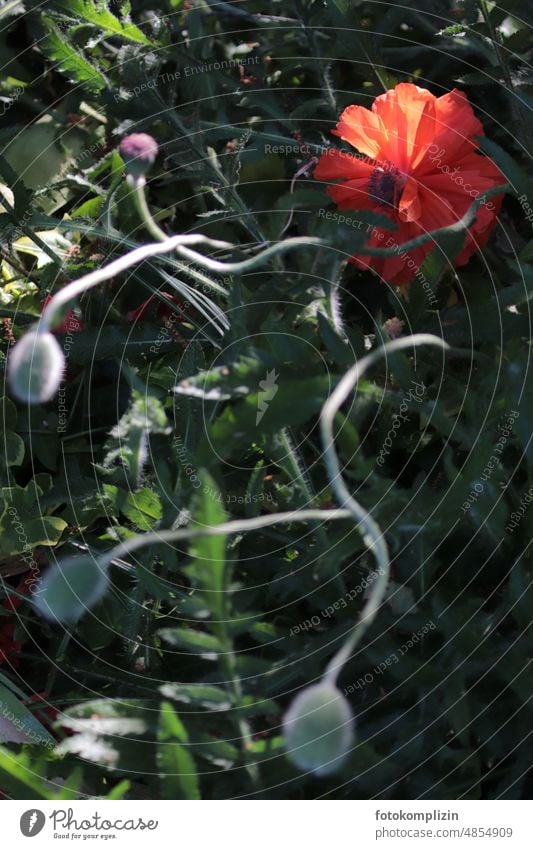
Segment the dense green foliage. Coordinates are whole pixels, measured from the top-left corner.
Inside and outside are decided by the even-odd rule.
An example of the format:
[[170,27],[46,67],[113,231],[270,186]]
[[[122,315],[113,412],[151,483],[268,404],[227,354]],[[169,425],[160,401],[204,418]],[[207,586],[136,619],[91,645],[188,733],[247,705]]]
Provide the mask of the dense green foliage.
[[[39,316],[44,299],[67,283],[149,240],[125,180],[118,145],[125,132],[152,133],[161,150],[146,187],[149,209],[166,233],[197,233],[238,246],[216,252],[216,259],[236,261],[290,236],[316,237],[242,275],[218,273],[175,255],[154,257],[84,295],[55,330],[68,367],[58,398],[42,406],[3,400],[0,521],[1,599],[21,597],[20,607],[1,606],[0,633],[14,620],[17,652],[0,658],[0,791],[13,798],[75,798],[80,795],[133,798],[527,798],[532,789],[531,552],[533,478],[530,289],[533,285],[533,185],[527,171],[533,82],[527,62],[532,11],[520,0],[492,4],[435,0],[377,3],[354,0],[249,0],[240,4],[169,0],[49,0],[43,4],[7,3],[0,13],[2,92],[0,181],[9,188],[0,214],[2,369],[10,346]],[[404,79],[440,94],[456,86],[466,91],[486,130],[482,149],[496,161],[510,183],[502,214],[488,246],[456,273],[450,264],[460,248],[461,234],[442,234],[423,267],[437,301],[432,303],[419,280],[401,292],[345,261],[365,240],[365,231],[319,213],[333,208],[322,185],[310,178],[312,157],[332,141],[330,132],[345,105],[364,104]],[[292,522],[246,532],[147,546],[99,574],[94,562],[118,542],[155,530],[209,525],[281,511],[336,506],[316,422],[331,391],[353,362],[388,339],[386,320],[403,320],[405,333],[432,332],[452,346],[448,354],[428,346],[393,354],[367,373],[334,421],[345,482],[386,534],[393,568],[387,598],[337,682],[355,716],[356,740],[336,773],[315,776],[298,769],[284,753],[281,725],[284,712],[301,689],[315,683],[355,622],[372,585],[375,563],[352,520]],[[72,567],[72,581],[53,571],[55,607],[76,621],[59,625],[32,604],[27,575],[40,587],[41,571],[57,569],[58,560]],[[36,693],[45,695],[30,704],[42,744],[19,733],[32,727],[23,703]],[[91,609],[77,619],[75,591]],[[19,714],[18,733],[6,717],[6,705]],[[364,212],[357,219],[377,224],[376,214]]]

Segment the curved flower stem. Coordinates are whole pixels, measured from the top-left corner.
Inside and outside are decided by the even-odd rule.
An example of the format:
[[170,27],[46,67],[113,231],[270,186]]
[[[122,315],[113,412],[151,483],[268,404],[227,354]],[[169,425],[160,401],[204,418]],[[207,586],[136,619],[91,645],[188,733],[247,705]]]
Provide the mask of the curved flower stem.
[[178,234],[140,247],[129,252],[103,267],[91,272],[61,289],[48,303],[43,311],[38,327],[38,333],[48,332],[59,309],[89,289],[121,273],[132,266],[156,255],[168,253],[174,250],[185,257],[193,259],[195,263],[208,269],[225,273],[243,273],[253,269],[270,258],[298,246],[314,244],[319,245],[324,244],[322,240],[314,238],[300,237],[289,239],[269,247],[247,260],[226,263],[212,260],[194,251],[188,250],[187,245],[202,245],[219,250],[235,249],[234,245],[225,241],[215,240],[199,234]]
[[158,225],[154,219],[148,206],[145,193],[146,179],[144,176],[138,176],[128,175],[127,180],[128,184],[132,187],[134,201],[141,220],[152,237],[158,241],[166,241],[169,237]]
[[235,262],[221,262],[204,256],[184,246],[177,249],[179,254],[208,269],[222,274],[227,273],[242,274],[252,270],[262,264],[265,260],[278,255],[300,244],[315,245],[325,245],[326,243],[321,239],[313,237],[294,237],[274,245],[269,246],[255,256],[243,261]]
[[152,544],[177,542],[207,536],[227,535],[260,529],[280,523],[312,521],[325,521],[352,518],[361,532],[365,543],[374,556],[378,567],[378,577],[359,619],[343,645],[330,661],[324,674],[324,679],[334,684],[341,669],[373,620],[382,603],[390,576],[390,562],[387,546],[380,528],[368,512],[351,496],[343,479],[334,441],[334,420],[337,412],[364,373],[385,356],[420,345],[432,345],[444,351],[450,347],[444,340],[431,334],[417,334],[392,341],[367,355],[345,374],[322,409],[320,424],[324,456],[329,482],[342,507],[330,510],[304,509],[264,515],[243,520],[233,520],[220,525],[176,529],[150,532],[121,542],[98,559],[102,568],[107,568],[112,562]]
[[[420,345],[433,345],[445,352],[450,346],[440,338],[430,334],[416,334],[392,341],[367,355],[346,373],[322,408],[320,423],[324,457],[328,478],[341,507],[329,510],[303,509],[259,516],[243,520],[234,520],[217,525],[193,527],[150,532],[123,541],[98,558],[100,567],[105,570],[114,562],[149,545],[176,542],[209,536],[218,536],[255,530],[282,523],[353,519],[366,545],[375,558],[378,568],[378,577],[358,620],[349,633],[344,643],[327,665],[322,679],[333,687],[342,668],[374,619],[383,601],[390,576],[390,559],[383,533],[369,513],[351,495],[343,479],[339,460],[335,448],[334,422],[336,414],[365,372],[385,356]],[[250,726],[243,717],[238,717],[238,727],[245,746],[245,766],[253,786],[259,787],[259,772],[256,764],[247,757],[252,741]],[[239,678],[235,671],[233,647],[229,644],[226,667],[229,681],[238,703],[242,696]],[[168,247],[166,242],[158,247]]]
[[171,530],[154,531],[122,541],[107,552],[98,558],[101,567],[106,569],[113,561],[123,559],[126,555],[131,554],[149,545],[161,543],[170,543],[194,539],[209,536],[227,535],[260,529],[281,523],[312,521],[326,521],[351,518],[351,511],[347,509],[322,509],[314,508],[306,510],[296,510],[263,515],[244,520],[234,520],[218,525],[200,527],[196,526]]
[[329,662],[324,675],[324,680],[334,685],[338,675],[367,629],[374,619],[384,597],[390,576],[390,562],[387,546],[382,532],[370,514],[351,496],[343,479],[339,462],[334,443],[334,418],[339,409],[364,373],[384,356],[400,350],[423,344],[433,345],[444,350],[450,348],[442,339],[430,334],[417,334],[393,341],[367,355],[347,372],[339,383],[322,409],[320,424],[324,456],[328,477],[335,494],[341,505],[349,511],[361,532],[365,543],[376,559],[378,570],[378,575],[370,595],[363,609],[359,620],[340,649]]
[[[154,543],[168,543],[208,536],[217,536],[259,529],[282,522],[313,520],[324,521],[334,519],[350,519],[350,510],[330,510],[310,509],[293,511],[256,517],[251,519],[230,521],[221,525],[154,532],[138,536],[120,543],[99,559],[102,568],[106,568],[115,560],[121,560],[124,556]],[[243,695],[240,680],[235,668],[235,656],[231,638],[224,628],[219,635],[226,647],[224,655],[224,665],[230,687],[239,705]],[[248,758],[253,741],[251,729],[245,717],[237,716],[236,725],[244,744],[245,767],[253,787],[259,789],[260,777],[259,770],[256,763]]]

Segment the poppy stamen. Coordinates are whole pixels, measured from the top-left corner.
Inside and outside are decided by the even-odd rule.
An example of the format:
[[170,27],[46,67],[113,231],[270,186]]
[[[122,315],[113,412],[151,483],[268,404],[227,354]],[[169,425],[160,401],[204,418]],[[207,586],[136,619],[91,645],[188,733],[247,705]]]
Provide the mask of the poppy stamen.
[[368,191],[373,200],[378,206],[385,207],[389,209],[397,209],[406,181],[406,176],[390,163],[378,164],[372,174],[369,181]]

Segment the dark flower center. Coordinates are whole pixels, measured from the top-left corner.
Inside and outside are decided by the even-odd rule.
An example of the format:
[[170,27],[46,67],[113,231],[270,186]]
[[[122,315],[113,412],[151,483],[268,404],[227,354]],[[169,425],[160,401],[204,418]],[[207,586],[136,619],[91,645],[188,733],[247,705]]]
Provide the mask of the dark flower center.
[[378,205],[389,209],[398,207],[399,202],[407,177],[394,166],[387,163],[383,164],[377,164],[370,178],[368,190],[373,201]]

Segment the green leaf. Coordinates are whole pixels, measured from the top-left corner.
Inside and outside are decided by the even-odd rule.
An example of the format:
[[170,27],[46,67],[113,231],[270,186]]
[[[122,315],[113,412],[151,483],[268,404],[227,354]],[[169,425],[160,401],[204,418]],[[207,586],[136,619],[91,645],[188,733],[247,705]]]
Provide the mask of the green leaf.
[[160,772],[162,797],[166,799],[193,799],[197,800],[201,798],[197,773],[194,760],[186,747],[188,740],[188,735],[185,728],[169,702],[163,702],[161,706],[157,760]]
[[66,18],[72,20],[73,26],[78,25],[82,22],[89,24],[110,35],[117,36],[134,43],[147,45],[151,43],[141,30],[128,20],[120,20],[110,12],[105,0],[55,0],[54,6],[63,11]]
[[102,209],[103,201],[103,197],[99,196],[91,198],[83,203],[72,211],[72,217],[75,218],[77,217],[84,218],[98,219]]
[[[225,598],[226,586],[229,576],[226,572],[226,544],[224,534],[213,536],[205,536],[192,541],[189,550],[190,555],[194,558],[194,562],[185,570],[192,582],[201,590],[207,606],[212,612],[215,619],[226,620],[226,602]],[[193,507],[193,520],[191,527],[210,527],[222,524],[226,521],[226,514],[222,506],[220,493],[213,479],[205,472],[201,472],[199,476],[203,484],[202,490],[197,492]]]
[[514,191],[519,195],[526,194],[531,198],[533,195],[533,184],[527,173],[518,165],[513,157],[492,140],[484,136],[477,138],[480,149],[494,160],[505,176]]
[[[205,463],[215,453],[220,457],[226,458],[266,434],[271,434],[284,427],[296,427],[308,421],[319,412],[328,395],[333,390],[338,378],[332,374],[300,379],[283,378],[282,373],[277,384],[278,390],[271,400],[267,400],[268,396],[258,387],[237,404],[226,407],[223,412],[209,428],[209,432],[200,447],[200,455]],[[258,423],[258,413],[263,413]]]
[[150,531],[158,521],[162,518],[163,510],[161,500],[157,493],[147,487],[139,491],[128,493],[125,503],[121,507],[121,512],[137,527],[139,531]]
[[40,770],[27,753],[22,753],[15,757],[12,750],[0,747],[0,783],[4,791],[16,799],[37,799],[52,800],[56,798],[39,774]]
[[182,648],[189,652],[200,655],[203,659],[210,660],[216,660],[223,651],[223,647],[218,638],[210,634],[186,628],[164,628],[158,632],[161,637],[175,647]]
[[128,780],[124,780],[118,783],[107,795],[105,799],[112,800],[119,800],[124,798],[129,791],[132,783]]
[[464,25],[460,24],[455,24],[446,27],[438,32],[437,35],[444,36],[452,37],[457,35],[461,35],[468,31],[468,27]]
[[[103,465],[104,470],[117,470],[115,477],[123,482],[125,477],[131,488],[138,489],[142,481],[144,469],[149,457],[148,447],[150,434],[168,434],[170,430],[165,412],[159,400],[152,396],[144,396],[133,390],[131,406],[112,430],[106,447],[107,451]],[[151,506],[146,508],[157,513],[158,509],[153,500]],[[141,514],[137,510],[136,517],[141,519]],[[129,507],[134,508],[135,498]],[[148,500],[144,499],[147,506]]]
[[67,76],[70,81],[86,86],[94,95],[109,87],[108,82],[104,75],[81,54],[68,40],[65,33],[56,24],[50,16],[43,14],[41,18],[45,31],[45,36],[39,41],[39,46],[46,56],[56,64],[58,69]]
[[44,727],[20,700],[7,688],[0,683],[0,742],[14,742],[51,747],[55,747],[56,743],[54,739]]
[[[40,545],[47,546],[56,545],[67,525],[66,521],[58,517],[42,515],[42,507],[39,501],[45,489],[36,477],[24,488],[16,486],[1,488],[0,493],[4,506],[0,519],[0,555],[4,554],[9,555],[26,552]],[[43,482],[51,479],[46,475],[42,475]]]
[[231,707],[231,703],[226,692],[221,688],[206,684],[192,684],[168,683],[160,687],[161,694],[166,697],[185,704],[204,708],[210,711],[226,711]]

